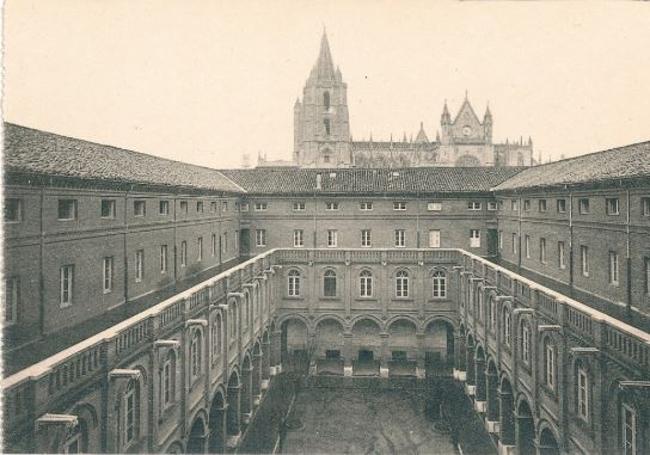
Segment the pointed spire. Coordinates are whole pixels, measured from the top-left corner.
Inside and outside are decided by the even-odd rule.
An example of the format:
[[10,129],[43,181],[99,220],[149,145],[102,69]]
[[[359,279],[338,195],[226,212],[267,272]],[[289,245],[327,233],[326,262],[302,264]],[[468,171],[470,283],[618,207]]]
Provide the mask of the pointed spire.
[[441,125],[450,124],[451,120],[447,104],[447,100],[445,99],[443,110],[443,112],[441,116]]
[[416,143],[428,143],[429,141],[423,127],[423,122],[421,122],[420,125],[420,129],[417,136],[416,137]]
[[403,134],[403,138],[402,142],[405,143],[407,142],[407,137],[405,131]]
[[439,131],[436,131],[436,142],[440,142],[440,135]]
[[488,101],[486,108],[486,110],[484,116],[484,122],[488,120],[488,118],[491,123],[492,117],[492,115],[489,107],[489,103]]
[[468,91],[466,88],[465,93],[465,101],[468,101]]
[[326,31],[324,27],[321,43],[319,55],[318,59],[312,71],[312,76],[320,80],[332,80],[336,77],[328,40]]
[[532,146],[533,142],[532,143],[532,138],[533,137],[529,136],[528,143],[529,146]]

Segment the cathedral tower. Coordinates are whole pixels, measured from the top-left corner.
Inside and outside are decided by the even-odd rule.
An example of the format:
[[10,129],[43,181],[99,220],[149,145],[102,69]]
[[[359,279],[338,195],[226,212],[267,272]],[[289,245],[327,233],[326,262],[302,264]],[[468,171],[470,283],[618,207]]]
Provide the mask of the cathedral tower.
[[305,84],[302,101],[298,98],[294,106],[294,161],[297,165],[305,167],[338,167],[349,166],[352,162],[350,154],[350,137],[347,98],[347,85],[343,82],[340,70],[334,68],[326,32],[322,37],[319,56]]

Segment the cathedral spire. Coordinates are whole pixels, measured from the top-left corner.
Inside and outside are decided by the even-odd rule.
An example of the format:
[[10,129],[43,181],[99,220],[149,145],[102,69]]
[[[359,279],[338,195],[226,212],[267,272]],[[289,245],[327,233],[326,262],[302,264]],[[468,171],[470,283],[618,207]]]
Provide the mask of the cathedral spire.
[[312,71],[312,76],[319,80],[334,80],[337,75],[335,71],[328,40],[326,31],[324,28],[321,43],[319,57]]
[[428,143],[429,141],[423,127],[423,122],[421,122],[420,125],[420,129],[416,137],[416,143]]

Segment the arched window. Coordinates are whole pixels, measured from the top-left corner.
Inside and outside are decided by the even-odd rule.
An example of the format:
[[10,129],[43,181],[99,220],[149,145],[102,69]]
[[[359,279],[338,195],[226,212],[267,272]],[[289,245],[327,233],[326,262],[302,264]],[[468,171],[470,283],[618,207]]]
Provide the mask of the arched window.
[[230,307],[228,311],[228,318],[229,334],[229,338],[232,340],[236,338],[237,334],[238,325],[237,320],[237,315],[238,311],[236,303],[233,303]]
[[529,365],[530,361],[530,354],[531,338],[530,329],[527,321],[522,320],[520,324],[521,351],[521,357],[525,364]]
[[139,391],[138,382],[135,380],[130,380],[123,397],[123,439],[125,448],[129,446],[137,437],[138,431],[139,407]]
[[544,341],[544,379],[545,385],[555,391],[555,384],[556,356],[555,347],[550,338],[546,337]]
[[484,321],[484,309],[483,294],[483,290],[481,289],[477,289],[477,316],[480,321]]
[[326,111],[329,111],[330,107],[330,96],[329,92],[325,91],[323,95],[323,101],[324,107]]
[[175,400],[175,378],[176,366],[175,352],[170,349],[164,361],[161,373],[161,408],[163,410]]
[[247,330],[250,318],[251,303],[250,300],[251,300],[249,292],[245,292],[245,298],[244,311],[242,325],[242,330],[245,331]]
[[588,370],[585,364],[579,359],[576,364],[576,411],[579,417],[585,421],[589,422],[590,406],[590,379]]
[[291,270],[288,274],[288,295],[293,297],[300,296],[300,272],[296,270]]
[[433,273],[433,283],[432,281],[433,289],[433,298],[447,298],[447,280],[445,272],[441,271],[437,271]]
[[324,124],[325,132],[326,136],[329,136],[331,132],[330,120],[328,119],[324,119]]
[[506,346],[511,346],[511,314],[509,309],[504,307],[503,314],[503,341]]
[[407,271],[402,270],[402,271],[397,272],[396,276],[395,287],[395,293],[396,297],[409,297],[409,279]]
[[636,437],[637,433],[637,412],[635,407],[623,402],[621,413],[621,431],[622,435],[621,439],[623,448],[623,455],[637,455],[637,441]]
[[198,377],[201,373],[201,333],[199,330],[195,330],[191,339],[190,350],[190,365],[191,377],[194,379]]
[[373,292],[373,281],[372,274],[369,270],[365,270],[360,273],[360,297],[371,297]]
[[326,297],[335,297],[337,292],[337,281],[336,272],[332,270],[328,270],[324,273],[323,282],[323,295]]
[[495,300],[494,300],[493,296],[490,296],[488,301],[489,325],[490,330],[494,331],[496,329],[497,323],[497,316]]
[[213,363],[220,356],[221,352],[221,316],[219,313],[215,318],[213,324],[211,328],[211,337],[212,357]]

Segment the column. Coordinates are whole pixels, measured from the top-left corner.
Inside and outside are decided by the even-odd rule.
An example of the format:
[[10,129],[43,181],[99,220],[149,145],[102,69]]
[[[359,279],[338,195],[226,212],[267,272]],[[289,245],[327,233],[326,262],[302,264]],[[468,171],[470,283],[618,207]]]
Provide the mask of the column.
[[270,348],[270,375],[272,376],[278,374],[282,371],[281,358],[281,346],[282,330],[276,330],[271,333]]
[[266,390],[268,387],[271,374],[271,344],[270,340],[262,342],[262,366],[261,370],[262,382],[261,386],[262,390]]
[[486,416],[486,422],[487,430],[491,433],[499,433],[499,408],[498,385],[498,376],[497,372],[488,370],[486,377],[486,399],[487,403]]
[[453,375],[454,379],[461,381],[466,381],[466,373],[465,358],[466,354],[465,337],[461,334],[455,335],[454,352],[454,370]]
[[476,387],[475,392],[475,410],[478,412],[485,412],[486,408],[486,387],[485,364],[485,360],[482,358],[477,358],[475,361],[475,372],[476,378],[475,383]]
[[227,434],[227,439],[226,443],[229,448],[233,448],[237,446],[241,435],[240,418],[240,410],[241,404],[240,393],[241,385],[237,385],[235,386],[229,386],[227,392],[228,402],[226,412],[227,420],[226,424]]
[[245,426],[249,423],[252,415],[253,395],[252,396],[253,380],[253,370],[252,366],[244,366],[242,369],[242,384],[240,402],[241,421]]
[[515,446],[515,432],[514,423],[513,400],[512,392],[506,392],[506,393],[499,391],[500,404],[499,453],[502,454],[513,453]]
[[252,386],[253,406],[259,406],[261,400],[262,384],[262,376],[261,372],[262,358],[263,356],[261,352],[253,354]]

